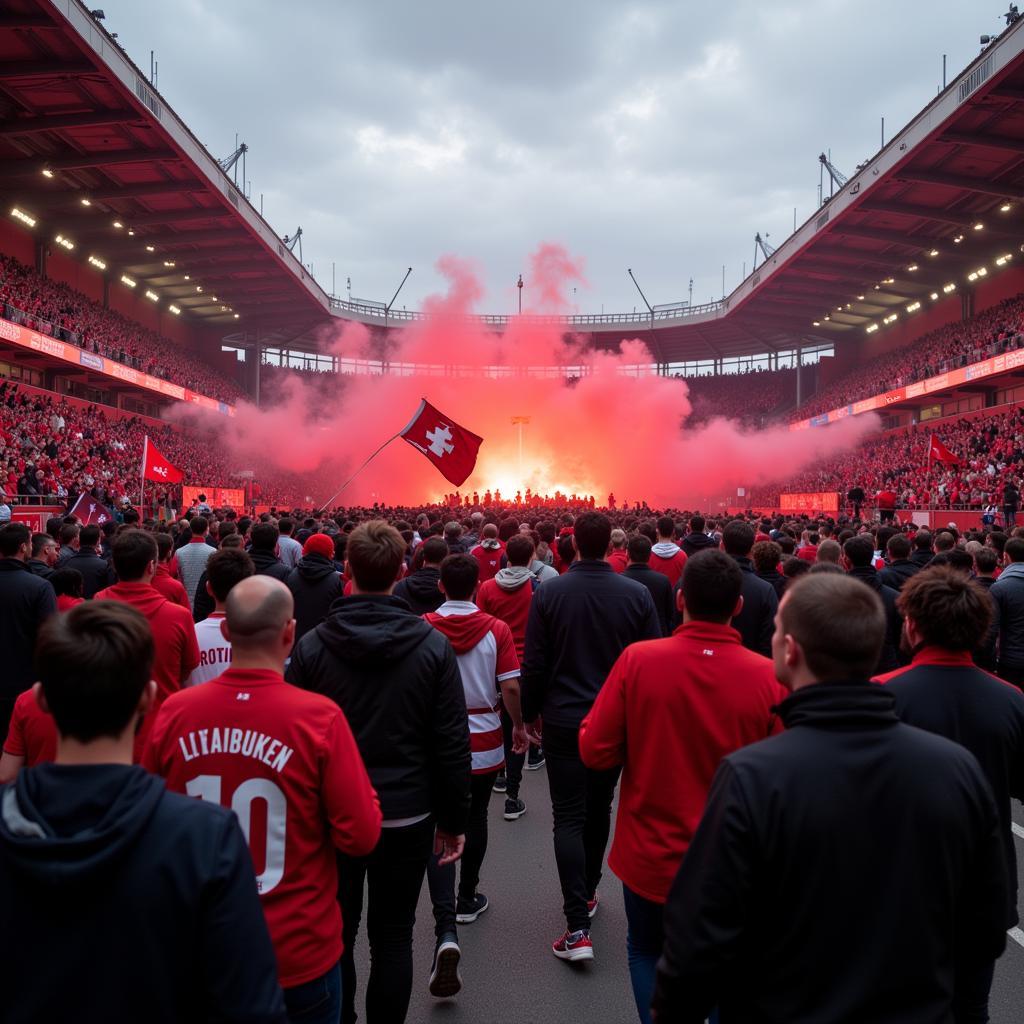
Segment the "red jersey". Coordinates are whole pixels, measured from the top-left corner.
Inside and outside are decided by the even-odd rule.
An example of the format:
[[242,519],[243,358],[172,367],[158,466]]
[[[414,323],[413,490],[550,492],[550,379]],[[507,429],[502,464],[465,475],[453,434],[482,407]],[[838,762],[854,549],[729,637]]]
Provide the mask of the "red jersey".
[[337,895],[336,849],[354,857],[371,853],[380,835],[381,811],[344,713],[331,699],[288,685],[277,672],[233,668],[208,683],[173,694],[159,710],[143,759],[144,767],[164,777],[170,790],[217,802],[235,810],[250,845],[261,901],[275,949],[282,988],[294,987],[321,976],[341,958],[342,924]]
[[659,542],[653,546],[649,562],[650,568],[661,573],[667,577],[674,588],[681,576],[687,560],[687,555],[678,546],[671,542]]
[[729,626],[696,621],[683,624],[669,638],[632,644],[619,657],[580,729],[579,746],[583,762],[591,769],[607,769],[623,764],[617,820],[608,865],[629,888],[650,901],[664,903],[683,857],[701,820],[711,783],[723,756],[781,730],[782,725],[771,709],[788,695],[775,679],[772,661],[743,647],[739,633]]
[[54,761],[56,756],[57,734],[54,719],[40,707],[32,690],[26,690],[19,695],[14,705],[8,734],[2,750],[12,755],[25,758],[25,768],[39,763]]
[[172,576],[166,564],[158,564],[155,574],[150,584],[169,600],[187,609],[191,615],[192,611],[185,588],[181,582]]
[[502,567],[502,559],[504,555],[504,547],[498,542],[498,547],[493,548],[485,547],[481,544],[474,547],[470,553],[477,561],[479,566],[479,581],[482,583],[493,578]]
[[518,588],[511,590],[502,588],[495,578],[481,584],[477,593],[476,604],[479,609],[505,623],[511,632],[517,655],[521,663],[524,655],[525,639],[528,616],[534,590],[533,577],[529,576]]
[[79,598],[68,595],[57,595],[57,611],[60,613],[66,612],[78,605],[84,603],[85,598]]
[[607,557],[606,560],[618,574],[624,572],[628,564],[628,553],[626,549],[613,549]]

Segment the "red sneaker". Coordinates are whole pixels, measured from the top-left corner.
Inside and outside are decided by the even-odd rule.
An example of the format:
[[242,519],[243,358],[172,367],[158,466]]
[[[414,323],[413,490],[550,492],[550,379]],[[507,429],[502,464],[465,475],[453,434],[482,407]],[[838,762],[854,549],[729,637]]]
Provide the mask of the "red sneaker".
[[589,930],[583,930],[572,932],[567,930],[561,937],[552,944],[552,950],[555,956],[561,959],[571,961],[594,960],[594,952]]
[[598,909],[600,899],[596,892],[593,897],[587,901],[588,918],[593,919]]

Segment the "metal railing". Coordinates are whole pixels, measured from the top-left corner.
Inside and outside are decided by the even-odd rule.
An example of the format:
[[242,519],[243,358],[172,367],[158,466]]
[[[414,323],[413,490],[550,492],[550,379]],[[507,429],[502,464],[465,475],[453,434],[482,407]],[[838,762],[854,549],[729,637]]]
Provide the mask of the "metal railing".
[[[580,327],[622,324],[648,325],[652,319],[651,313],[637,311],[629,313],[545,315],[539,314],[467,314],[466,319],[473,322],[494,326],[506,326],[517,321],[538,324],[549,324],[570,327]],[[334,296],[330,296],[331,311],[372,318],[383,323],[394,321],[410,322],[427,319],[429,314],[420,311],[400,309],[383,310],[380,306],[354,302]],[[653,317],[654,322],[675,320],[719,311],[725,305],[721,300],[699,305],[654,310]]]

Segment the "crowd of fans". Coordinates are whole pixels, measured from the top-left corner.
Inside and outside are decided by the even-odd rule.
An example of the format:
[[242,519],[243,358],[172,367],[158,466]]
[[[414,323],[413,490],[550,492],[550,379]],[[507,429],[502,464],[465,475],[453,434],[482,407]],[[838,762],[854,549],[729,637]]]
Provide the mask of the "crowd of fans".
[[868,360],[817,393],[793,412],[790,419],[798,420],[814,416],[887,391],[1021,347],[1024,342],[1024,295],[1018,295],[984,311],[967,321],[956,321],[926,334],[912,343]]
[[751,428],[761,428],[795,403],[796,369],[791,368],[776,370],[759,369],[742,373],[698,376],[685,378],[692,407],[688,423],[698,424],[718,416],[736,420]]
[[[757,506],[777,507],[779,493],[806,492],[838,492],[845,496],[852,488],[860,487],[870,496],[882,490],[893,491],[898,506],[909,509],[948,508],[982,509],[1002,504],[1003,490],[1008,480],[1019,481],[1024,475],[1024,411],[1018,406],[985,416],[943,422],[934,429],[925,424],[870,438],[854,449],[822,461],[811,468],[775,483],[753,488],[750,501]],[[961,461],[957,464],[928,459],[931,433]]]
[[185,352],[175,342],[96,302],[66,284],[40,275],[11,256],[0,254],[0,306],[6,319],[138,370],[228,403],[235,403],[245,395],[237,383],[213,367],[202,363],[196,351]]

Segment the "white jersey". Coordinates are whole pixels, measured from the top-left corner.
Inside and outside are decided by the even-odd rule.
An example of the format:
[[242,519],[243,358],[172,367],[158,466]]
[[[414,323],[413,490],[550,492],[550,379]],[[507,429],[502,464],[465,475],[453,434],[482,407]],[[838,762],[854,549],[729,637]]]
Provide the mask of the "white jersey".
[[199,664],[193,671],[184,685],[188,687],[208,682],[222,674],[231,665],[231,644],[223,637],[220,627],[225,615],[220,612],[214,612],[206,619],[194,625],[200,654]]

